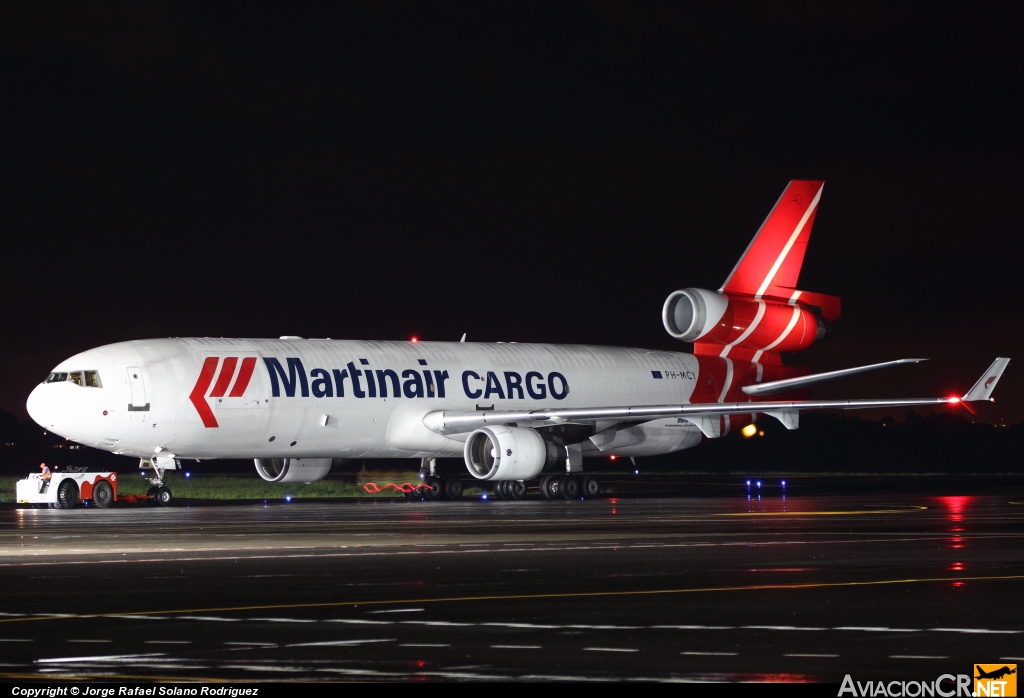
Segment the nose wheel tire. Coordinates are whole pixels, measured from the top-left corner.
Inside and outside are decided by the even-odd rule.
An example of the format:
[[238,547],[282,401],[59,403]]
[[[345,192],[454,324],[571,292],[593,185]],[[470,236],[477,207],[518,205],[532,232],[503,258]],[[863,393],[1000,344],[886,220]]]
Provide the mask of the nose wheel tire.
[[156,489],[155,499],[158,505],[163,506],[168,506],[171,502],[173,497],[169,488],[165,486],[161,486]]

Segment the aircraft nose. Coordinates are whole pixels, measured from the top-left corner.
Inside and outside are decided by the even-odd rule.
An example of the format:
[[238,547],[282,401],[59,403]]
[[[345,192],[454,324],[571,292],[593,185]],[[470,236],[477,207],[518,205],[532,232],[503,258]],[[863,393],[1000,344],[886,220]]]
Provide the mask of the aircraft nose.
[[31,392],[26,402],[26,408],[31,419],[41,426],[49,429],[52,425],[54,416],[51,404],[52,401],[48,400],[42,384],[35,387]]

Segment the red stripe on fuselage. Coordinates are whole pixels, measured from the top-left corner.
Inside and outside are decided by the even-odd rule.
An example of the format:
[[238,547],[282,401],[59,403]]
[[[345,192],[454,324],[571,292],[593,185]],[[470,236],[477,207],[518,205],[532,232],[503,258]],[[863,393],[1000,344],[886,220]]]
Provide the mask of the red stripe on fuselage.
[[230,392],[229,397],[240,397],[244,394],[253,373],[256,363],[256,357],[245,357],[242,361],[240,371],[235,383]]
[[223,361],[219,375],[212,391],[209,397],[219,398],[224,396],[234,376],[235,368],[238,361],[237,357],[226,357]]
[[219,360],[215,357],[207,357],[204,362],[199,376],[189,398],[196,409],[205,427],[211,428],[219,426],[217,421],[210,407],[205,398],[205,394],[212,382]]

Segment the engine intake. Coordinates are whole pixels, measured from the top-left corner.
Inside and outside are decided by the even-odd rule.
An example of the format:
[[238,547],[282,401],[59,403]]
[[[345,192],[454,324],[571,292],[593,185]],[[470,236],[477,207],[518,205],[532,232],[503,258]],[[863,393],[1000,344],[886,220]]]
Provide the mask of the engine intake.
[[334,460],[330,458],[308,458],[304,459],[284,458],[285,459],[277,458],[273,459],[255,459],[255,468],[260,477],[264,480],[277,483],[304,482],[308,483],[322,479],[327,476]]
[[693,342],[715,329],[729,307],[729,299],[712,291],[695,287],[676,291],[667,298],[663,307],[663,324],[671,336],[682,341]]
[[534,430],[503,426],[482,427],[472,432],[465,443],[464,452],[466,466],[472,476],[481,480],[525,480],[538,476],[546,466],[558,463],[562,457],[559,447],[555,444],[545,440]]

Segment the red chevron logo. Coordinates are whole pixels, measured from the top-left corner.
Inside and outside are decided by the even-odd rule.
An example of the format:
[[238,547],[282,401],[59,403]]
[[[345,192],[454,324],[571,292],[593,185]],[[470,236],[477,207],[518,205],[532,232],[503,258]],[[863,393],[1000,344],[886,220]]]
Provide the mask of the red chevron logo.
[[239,368],[239,357],[207,357],[204,362],[189,398],[196,409],[205,427],[214,429],[219,425],[207,398],[242,397],[251,379],[256,363],[256,357],[244,357]]

